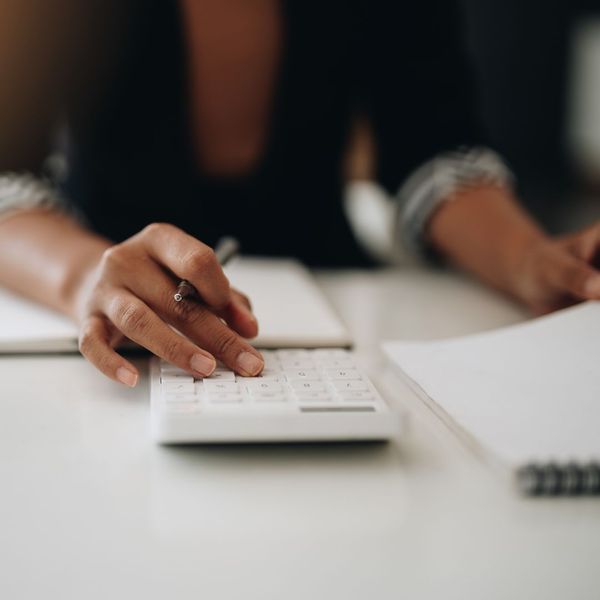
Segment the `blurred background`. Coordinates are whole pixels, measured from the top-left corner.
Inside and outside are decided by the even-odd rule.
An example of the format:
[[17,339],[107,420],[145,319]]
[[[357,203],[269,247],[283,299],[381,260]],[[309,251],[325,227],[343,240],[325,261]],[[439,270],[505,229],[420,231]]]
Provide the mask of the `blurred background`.
[[[505,157],[517,175],[521,197],[530,210],[552,231],[563,231],[600,217],[600,0],[460,0],[464,18],[465,40],[471,57],[478,86],[481,115],[494,147]],[[56,0],[50,3],[31,0],[0,0],[0,171],[40,163],[48,147],[47,140],[38,141],[39,133],[48,131],[47,123],[55,119],[65,101],[75,97],[81,106],[102,84],[102,66],[110,61],[110,45],[102,44],[102,55],[96,53],[96,36],[121,35],[117,25],[120,3],[109,0],[80,3],[70,0]],[[368,178],[373,169],[368,127],[359,123],[348,154],[348,176],[353,179]],[[83,77],[80,60],[92,56],[97,67],[91,77]],[[56,138],[60,140],[60,125],[57,121]]]
[[596,0],[461,0],[465,21],[465,36],[477,77],[482,118],[495,148],[508,160],[517,176],[522,199],[534,214],[553,231],[565,231],[600,217],[600,2]]

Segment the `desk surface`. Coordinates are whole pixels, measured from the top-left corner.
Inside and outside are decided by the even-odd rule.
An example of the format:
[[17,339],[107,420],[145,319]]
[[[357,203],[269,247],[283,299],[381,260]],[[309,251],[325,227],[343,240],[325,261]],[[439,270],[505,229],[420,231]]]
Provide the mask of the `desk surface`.
[[382,338],[432,338],[477,331],[522,320],[525,314],[512,304],[455,275],[407,269],[400,271],[321,273],[319,281],[354,334],[358,352],[377,383],[393,393],[392,403],[408,413],[404,435],[393,444],[289,446],[160,448],[151,443],[148,436],[148,378],[130,392],[103,378],[78,356],[0,357],[0,597],[12,600],[46,598],[75,599],[281,599],[416,599],[599,598],[600,500],[528,500],[517,497],[507,485],[474,456],[386,369],[377,345]]

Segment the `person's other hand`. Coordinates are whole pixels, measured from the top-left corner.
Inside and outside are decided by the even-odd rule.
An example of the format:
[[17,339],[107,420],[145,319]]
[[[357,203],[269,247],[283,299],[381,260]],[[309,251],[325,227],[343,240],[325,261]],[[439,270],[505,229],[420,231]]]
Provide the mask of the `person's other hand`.
[[[79,345],[81,353],[105,375],[132,387],[138,380],[137,369],[113,349],[126,337],[160,357],[198,377],[210,376],[216,365],[215,357],[241,375],[254,376],[260,373],[264,365],[261,354],[244,339],[257,336],[258,326],[247,297],[231,288],[211,248],[171,224],[154,223],[122,243],[110,247],[99,257],[96,265],[77,289],[75,315],[80,325]],[[201,296],[201,301],[189,298],[177,303],[172,296],[180,279],[189,280]]]
[[600,255],[600,222],[581,231],[561,238],[538,240],[527,252],[520,268],[515,275],[515,288],[517,297],[524,301],[535,313],[544,314],[573,304],[583,300],[600,300],[600,272],[597,268]]

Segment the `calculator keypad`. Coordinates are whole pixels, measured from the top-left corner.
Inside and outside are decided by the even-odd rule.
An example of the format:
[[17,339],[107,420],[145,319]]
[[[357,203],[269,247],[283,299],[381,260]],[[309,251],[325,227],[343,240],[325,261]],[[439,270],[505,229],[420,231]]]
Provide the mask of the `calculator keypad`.
[[300,410],[319,407],[323,410],[354,411],[361,406],[373,411],[382,400],[371,382],[356,366],[349,352],[339,349],[322,349],[314,350],[293,349],[289,350],[263,351],[266,367],[259,377],[241,377],[221,364],[209,378],[195,379],[188,373],[164,361],[160,361],[160,377],[164,411],[187,415],[212,410],[234,409],[263,410]]

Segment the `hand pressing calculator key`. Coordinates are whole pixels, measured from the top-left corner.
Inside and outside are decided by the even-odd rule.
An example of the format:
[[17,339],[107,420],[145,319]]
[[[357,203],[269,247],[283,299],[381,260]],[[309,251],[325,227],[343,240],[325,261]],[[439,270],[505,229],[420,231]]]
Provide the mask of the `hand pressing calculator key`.
[[361,440],[384,440],[392,437],[398,432],[398,418],[389,408],[366,375],[356,366],[352,354],[344,349],[323,349],[262,351],[266,367],[259,377],[242,377],[223,367],[218,367],[210,377],[196,380],[188,373],[154,357],[151,363],[151,420],[153,437],[160,443],[226,443]]

